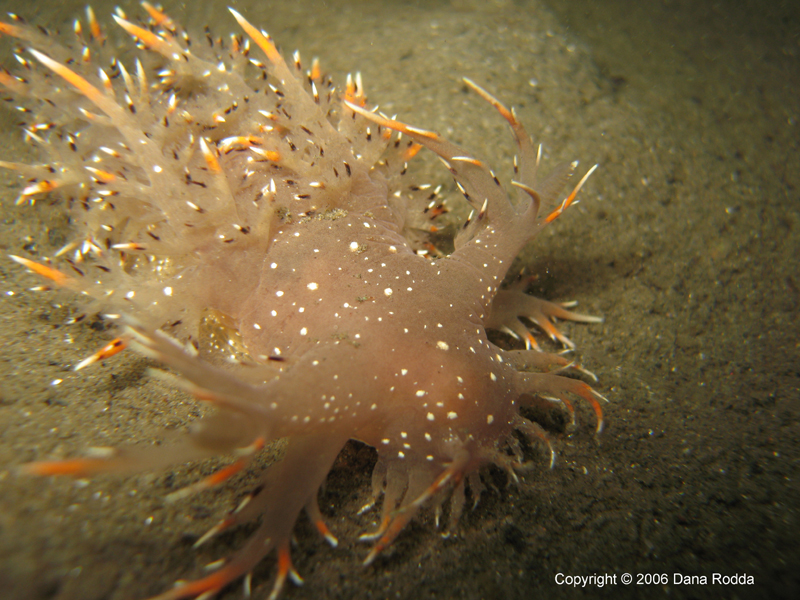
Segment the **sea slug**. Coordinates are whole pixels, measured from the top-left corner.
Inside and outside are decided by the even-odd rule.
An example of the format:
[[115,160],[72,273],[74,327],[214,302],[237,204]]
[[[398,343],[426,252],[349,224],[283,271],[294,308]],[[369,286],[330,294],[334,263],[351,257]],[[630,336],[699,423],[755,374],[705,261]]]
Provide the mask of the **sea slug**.
[[[541,156],[513,112],[471,80],[464,82],[508,121],[518,146],[512,201],[486,163],[435,133],[404,124],[369,107],[359,76],[337,89],[314,62],[306,71],[297,53],[287,64],[268,36],[230,9],[246,35],[195,40],[163,12],[143,2],[148,17],[137,24],[118,11],[113,18],[145,51],[130,65],[112,56],[90,9],[85,33],[76,21],[78,48],[69,49],[15,15],[0,25],[0,33],[22,41],[17,74],[0,71],[0,83],[23,101],[26,137],[49,157],[42,165],[0,161],[26,179],[17,202],[30,204],[47,195],[59,200],[70,217],[75,238],[52,259],[16,256],[15,260],[60,287],[76,291],[84,309],[117,321],[120,337],[79,365],[80,369],[129,347],[161,362],[175,374],[153,370],[215,409],[173,444],[96,449],[89,457],[30,463],[22,468],[30,474],[84,477],[105,472],[134,472],[224,454],[237,457],[229,467],[169,496],[174,501],[230,479],[266,445],[285,438],[284,458],[264,471],[260,485],[241,505],[197,541],[198,545],[231,527],[254,521],[259,523],[244,547],[212,573],[164,592],[158,599],[207,598],[241,577],[249,591],[252,570],[265,556],[276,552],[278,569],[270,598],[278,596],[287,576],[293,576],[289,538],[303,508],[326,540],[337,543],[319,512],[317,494],[347,440],[359,440],[377,449],[371,505],[382,496],[378,528],[362,537],[373,542],[363,561],[369,565],[425,506],[444,508],[453,527],[462,512],[467,488],[474,502],[483,490],[479,469],[493,462],[512,473],[523,457],[515,431],[547,441],[543,430],[518,412],[535,395],[574,415],[572,395],[590,404],[602,429],[601,395],[574,375],[591,376],[566,355],[541,351],[522,317],[571,350],[572,346],[553,320],[600,321],[524,293],[523,285],[502,285],[519,250],[571,205],[593,167],[560,203],[557,197],[578,163],[557,166],[547,178],[538,176]],[[419,227],[447,209],[434,192],[407,179],[407,162],[423,147],[437,154],[473,212],[458,226],[449,253],[434,246]],[[505,331],[525,349],[504,350],[487,338],[487,330]]]

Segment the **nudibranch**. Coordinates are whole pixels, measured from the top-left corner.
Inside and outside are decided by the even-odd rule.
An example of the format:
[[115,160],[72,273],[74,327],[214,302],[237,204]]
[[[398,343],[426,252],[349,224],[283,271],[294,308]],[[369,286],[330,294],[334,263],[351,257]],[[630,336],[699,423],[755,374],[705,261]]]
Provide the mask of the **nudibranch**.
[[[528,328],[533,324],[570,350],[574,344],[556,327],[555,320],[595,323],[601,320],[526,294],[523,284],[502,285],[519,251],[573,203],[594,166],[561,202],[557,198],[578,163],[564,164],[540,178],[541,149],[534,145],[513,111],[472,81],[463,82],[498,111],[511,128],[518,147],[511,199],[485,162],[439,135],[383,115],[367,102],[360,77],[350,78],[340,91],[315,63],[305,71],[297,53],[287,63],[268,36],[230,9],[245,34],[196,42],[163,12],[144,2],[148,17],[137,24],[118,11],[113,18],[143,50],[131,68],[110,54],[103,33],[89,9],[87,33],[76,20],[77,48],[70,49],[15,16],[0,25],[0,33],[22,40],[19,74],[0,73],[0,83],[24,101],[25,136],[48,157],[42,164],[0,163],[26,179],[17,202],[32,204],[46,194],[59,199],[71,220],[73,240],[51,259],[15,256],[15,260],[61,288],[75,291],[83,309],[117,321],[120,336],[77,367],[82,368],[129,347],[158,361],[171,371],[152,371],[214,408],[180,437],[162,445],[95,449],[88,457],[29,463],[22,468],[29,474],[82,476],[148,470],[222,454],[236,458],[227,468],[168,496],[175,501],[235,477],[265,445],[286,439],[283,458],[265,470],[257,489],[195,544],[243,523],[259,523],[243,548],[203,578],[178,584],[157,599],[208,598],[238,579],[250,590],[252,569],[266,556],[277,553],[277,573],[270,598],[278,596],[288,575],[299,581],[290,557],[291,532],[303,508],[326,540],[337,544],[318,507],[318,494],[336,457],[350,439],[376,448],[370,508],[382,497],[376,530],[362,536],[373,544],[364,561],[369,565],[425,506],[447,513],[451,528],[461,516],[467,490],[475,503],[483,490],[481,468],[494,462],[513,474],[523,457],[516,431],[546,441],[544,430],[519,412],[534,397],[553,400],[553,408],[574,416],[573,398],[589,403],[602,429],[601,395],[581,379],[592,375],[562,353],[542,351]],[[439,157],[473,212],[455,228],[451,252],[439,250],[426,235],[447,206],[437,191],[408,179],[407,162],[423,147]],[[502,331],[519,341],[520,349],[503,349],[486,335],[489,330]]]

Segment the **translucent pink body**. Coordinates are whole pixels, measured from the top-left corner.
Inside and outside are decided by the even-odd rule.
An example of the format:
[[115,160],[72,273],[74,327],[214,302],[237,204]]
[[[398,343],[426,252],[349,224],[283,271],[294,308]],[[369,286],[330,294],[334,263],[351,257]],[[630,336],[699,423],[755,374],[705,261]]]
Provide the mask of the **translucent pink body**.
[[[439,506],[448,498],[451,524],[459,518],[467,484],[476,500],[482,490],[478,469],[491,461],[509,469],[519,457],[513,430],[544,436],[538,427],[519,416],[520,403],[534,394],[562,400],[571,412],[570,393],[589,401],[601,417],[597,393],[584,383],[555,373],[573,365],[565,357],[536,350],[521,315],[570,346],[550,318],[597,321],[500,285],[519,250],[571,203],[577,190],[544,220],[538,215],[540,205],[553,203],[575,165],[558,166],[548,179],[538,180],[539,157],[514,114],[470,82],[509,121],[519,145],[518,200],[512,203],[487,166],[439,136],[369,112],[359,81],[340,92],[316,71],[284,63],[269,41],[234,14],[266,56],[240,42],[231,47],[194,45],[190,53],[179,28],[155,11],[149,26],[118,22],[157,55],[155,73],[113,61],[107,80],[91,64],[65,65],[71,54],[42,33],[14,22],[1,30],[38,48],[24,81],[3,81],[13,92],[30,98],[35,120],[56,123],[42,143],[50,153],[49,165],[2,164],[29,177],[19,200],[32,202],[47,191],[62,197],[76,227],[61,282],[90,298],[88,309],[123,314],[123,339],[182,375],[176,383],[217,408],[216,413],[194,425],[186,439],[168,448],[119,448],[101,457],[31,467],[32,472],[81,474],[146,469],[221,453],[251,453],[270,441],[289,438],[285,457],[266,471],[258,492],[200,541],[241,522],[262,519],[248,545],[217,573],[165,593],[162,598],[192,597],[216,590],[249,570],[274,548],[280,556],[275,595],[292,569],[287,547],[296,518],[304,506],[325,536],[333,539],[322,522],[315,498],[334,460],[348,439],[357,439],[378,449],[372,496],[383,494],[382,516],[367,563],[395,537],[424,504]],[[459,226],[451,255],[435,257],[418,252],[424,202],[414,181],[406,181],[406,164],[420,144],[441,156],[474,211],[468,222]],[[526,350],[503,350],[487,339],[487,329],[501,329],[526,342]]]

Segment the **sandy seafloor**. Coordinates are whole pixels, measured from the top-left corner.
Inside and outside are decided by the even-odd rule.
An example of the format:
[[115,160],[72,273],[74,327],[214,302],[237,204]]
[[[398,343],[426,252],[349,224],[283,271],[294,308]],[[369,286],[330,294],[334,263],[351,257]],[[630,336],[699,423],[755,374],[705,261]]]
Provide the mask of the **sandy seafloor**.
[[[362,2],[248,2],[232,2],[247,18],[269,30],[283,48],[316,57],[341,81],[346,72],[361,70],[372,102],[416,125],[439,130],[486,159],[507,177],[513,145],[502,120],[459,82],[468,75],[514,106],[536,140],[543,141],[548,165],[574,158],[600,165],[576,206],[545,232],[525,256],[538,278],[537,293],[554,300],[578,300],[583,311],[605,316],[603,325],[566,325],[584,364],[599,376],[598,389],[610,398],[603,435],[595,439],[591,415],[584,410],[575,433],[553,432],[559,463],[549,472],[543,453],[532,451],[534,464],[519,486],[505,487],[502,473],[488,474],[501,488],[485,494],[451,537],[442,538],[429,514],[408,528],[386,554],[368,569],[359,565],[368,550],[354,538],[374,524],[374,514],[355,515],[369,496],[370,449],[349,447],[330,476],[321,506],[341,544],[333,550],[301,518],[293,557],[306,586],[287,585],[283,598],[532,598],[613,597],[684,598],[788,598],[800,595],[798,460],[800,380],[798,299],[800,242],[800,157],[798,153],[800,12],[791,2],[666,2],[578,1],[551,7],[536,1],[380,3]],[[12,467],[33,459],[74,454],[89,446],[153,441],[163,428],[182,427],[200,412],[187,398],[146,377],[144,360],[127,354],[76,374],[69,369],[112,335],[85,325],[63,326],[71,312],[68,298],[26,292],[37,280],[6,259],[0,259],[0,599],[134,600],[155,594],[243,544],[241,531],[194,551],[191,545],[253,486],[253,475],[176,505],[165,505],[163,495],[211,466],[183,467],[168,475],[99,478],[86,484],[17,477]],[[13,206],[20,187],[13,174],[3,172],[0,253],[51,252],[68,237],[58,205]],[[0,7],[67,33],[85,0],[4,1]],[[222,3],[164,3],[173,16],[197,31],[207,22],[221,35],[237,29]],[[19,115],[3,102],[0,159],[35,158],[15,126]],[[557,575],[617,574],[617,585],[577,589],[555,584]],[[255,598],[267,597],[275,562],[268,558],[254,574]],[[752,575],[753,585],[711,585],[713,573]],[[431,154],[418,157],[431,179],[453,187]],[[709,585],[675,585],[674,574],[708,576]],[[668,584],[636,585],[637,575],[667,574]],[[104,24],[114,3],[94,7]],[[621,585],[623,572],[634,575],[634,585]],[[3,64],[14,66],[4,39]],[[242,597],[238,584],[221,597]]]

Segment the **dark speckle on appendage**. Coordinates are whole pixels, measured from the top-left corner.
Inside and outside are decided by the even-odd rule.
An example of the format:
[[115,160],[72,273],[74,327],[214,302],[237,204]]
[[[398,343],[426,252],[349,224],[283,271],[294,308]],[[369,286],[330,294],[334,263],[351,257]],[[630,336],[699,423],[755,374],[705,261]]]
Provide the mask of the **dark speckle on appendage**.
[[[505,117],[518,143],[513,204],[489,167],[437,134],[370,112],[359,75],[339,90],[313,65],[305,72],[298,55],[287,65],[270,41],[232,10],[247,35],[224,47],[212,38],[189,49],[189,37],[163,13],[145,4],[150,19],[142,26],[115,16],[116,22],[159,58],[159,71],[146,73],[110,58],[95,23],[78,35],[92,52],[61,48],[53,39],[13,18],[0,31],[36,48],[23,62],[24,78],[3,76],[0,81],[26,105],[27,131],[49,154],[49,166],[0,163],[26,178],[18,200],[32,204],[47,194],[62,201],[74,225],[74,236],[51,266],[22,256],[14,260],[86,299],[85,314],[114,315],[121,324],[120,339],[78,366],[109,357],[127,346],[158,360],[180,376],[155,373],[217,408],[213,414],[197,421],[182,441],[169,446],[135,446],[98,450],[87,458],[28,464],[28,473],[78,475],[153,469],[219,454],[235,454],[234,464],[168,496],[174,502],[230,478],[271,441],[287,439],[283,459],[266,470],[257,489],[195,545],[241,523],[260,522],[244,548],[212,574],[164,593],[161,599],[203,596],[245,576],[273,549],[279,556],[274,596],[292,572],[288,541],[303,507],[326,540],[336,544],[317,507],[317,494],[342,447],[352,438],[377,449],[369,508],[383,495],[377,531],[362,536],[373,542],[367,564],[395,538],[424,505],[439,510],[449,500],[449,527],[454,527],[463,509],[466,486],[475,502],[483,490],[479,469],[493,463],[513,474],[524,453],[518,434],[550,444],[541,426],[527,418],[557,402],[570,424],[574,421],[573,399],[587,401],[602,427],[601,396],[584,382],[558,373],[590,374],[564,355],[541,352],[526,323],[531,322],[569,349],[574,345],[554,326],[553,320],[599,321],[525,294],[524,283],[500,287],[518,251],[570,205],[592,168],[564,201],[555,202],[576,164],[558,165],[546,179],[539,176],[539,154],[513,113],[471,81],[465,82]],[[432,243],[447,206],[436,188],[408,179],[406,163],[424,146],[444,161],[472,212],[453,239],[449,255]],[[490,341],[486,330],[498,330],[519,341],[521,349],[505,350]],[[525,549],[518,530],[504,534],[515,550]]]

